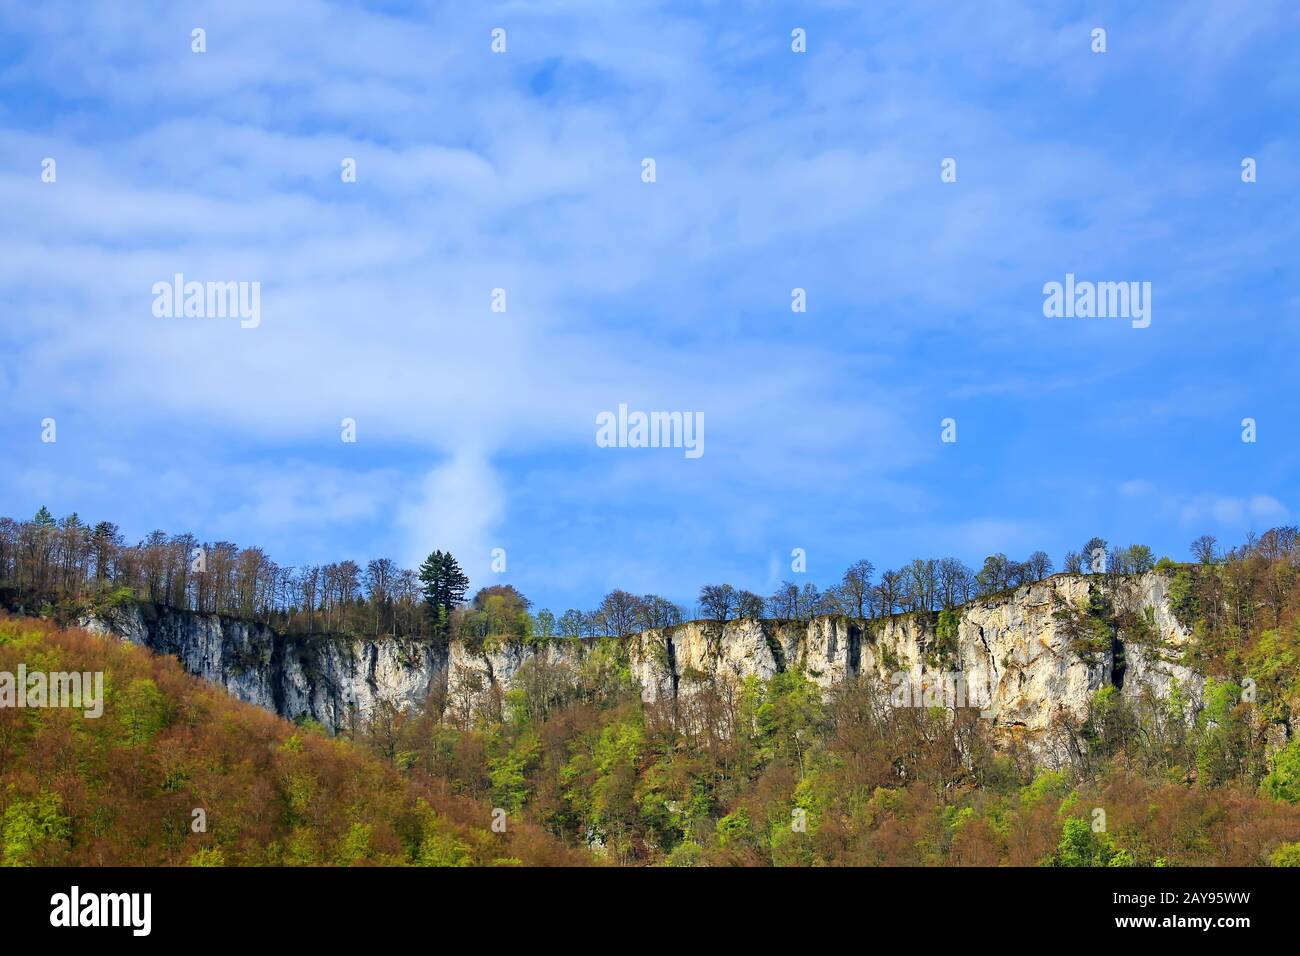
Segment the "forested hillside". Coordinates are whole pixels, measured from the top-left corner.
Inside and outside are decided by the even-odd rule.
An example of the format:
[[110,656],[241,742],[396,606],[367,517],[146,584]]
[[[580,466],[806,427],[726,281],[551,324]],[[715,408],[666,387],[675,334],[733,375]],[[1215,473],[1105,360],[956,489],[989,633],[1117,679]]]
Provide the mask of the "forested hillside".
[[[667,613],[647,597],[606,600],[572,667],[532,653],[507,687],[452,687],[464,707],[433,697],[415,708],[382,707],[346,742],[292,727],[193,684],[176,665],[113,642],[13,618],[3,623],[0,671],[23,662],[109,671],[112,703],[99,722],[61,711],[0,711],[5,862],[567,862],[582,860],[675,865],[1299,865],[1300,838],[1300,544],[1295,529],[1278,528],[1223,553],[1211,538],[1193,542],[1193,562],[1154,561],[1148,549],[1088,547],[1095,564],[1067,555],[1070,570],[1097,568],[1098,583],[1153,569],[1167,584],[1169,606],[1191,636],[1175,663],[1197,675],[1197,685],[1134,698],[1103,685],[1076,718],[1060,714],[1047,729],[1059,759],[974,709],[899,705],[877,674],[855,674],[824,691],[795,665],[764,679],[684,672],[691,694],[644,701],[623,638],[648,614]],[[523,596],[505,584],[483,589],[440,619],[439,597],[457,591],[454,559],[437,551],[426,564],[428,590],[405,611],[376,584],[332,610],[325,600],[251,609],[281,627],[336,612],[348,627],[383,636],[406,614],[429,640],[458,640],[474,648],[579,640],[547,629]],[[10,605],[66,619],[98,604],[151,598],[148,550],[110,550],[101,582],[97,554],[57,545],[71,525],[40,516],[35,523],[11,523],[0,557]],[[869,633],[900,608],[931,622],[939,661],[952,601],[987,598],[1051,568],[1043,555],[1021,565],[994,554],[977,574],[935,561],[873,581],[868,561],[858,563],[827,593]],[[1088,586],[1096,599],[1058,612],[1080,656],[1148,639],[1142,618],[1122,617]],[[701,589],[700,608],[713,623],[757,609],[752,595],[720,584]],[[232,571],[221,591],[237,613],[241,576]],[[190,812],[208,806],[208,834],[189,833]],[[494,808],[511,823],[504,838],[488,829]],[[777,614],[801,618],[807,609],[786,605]]]
[[410,865],[431,866],[579,864],[590,859],[515,817],[502,832],[493,832],[492,806],[415,767],[402,771],[344,741],[329,738],[316,729],[294,726],[186,675],[177,662],[110,639],[58,629],[46,622],[0,615],[0,673],[78,671],[103,672],[106,701],[102,716],[88,719],[80,709],[0,706],[0,865]]

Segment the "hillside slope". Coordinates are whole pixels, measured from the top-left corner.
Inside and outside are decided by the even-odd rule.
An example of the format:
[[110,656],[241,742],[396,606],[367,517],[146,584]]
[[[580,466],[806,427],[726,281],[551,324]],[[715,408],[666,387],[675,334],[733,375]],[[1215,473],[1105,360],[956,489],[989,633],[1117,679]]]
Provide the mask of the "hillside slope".
[[459,865],[574,864],[590,861],[586,854],[566,849],[535,826],[507,818],[505,833],[493,832],[492,806],[452,794],[446,783],[432,775],[402,772],[351,744],[291,724],[186,674],[178,662],[125,643],[29,619],[0,616],[0,675],[71,672],[103,672],[103,716],[88,718],[82,709],[0,705],[0,865]]
[[[695,689],[675,697],[645,699],[627,643],[608,638],[585,650],[573,669],[541,652],[522,661],[507,691],[460,673],[452,707],[434,697],[407,712],[386,706],[350,743],[278,719],[184,673],[179,663],[123,642],[30,620],[0,617],[0,671],[104,671],[106,703],[99,719],[74,710],[0,708],[0,864],[571,864],[601,858],[625,864],[828,865],[1300,865],[1300,743],[1273,751],[1263,730],[1295,694],[1300,628],[1264,632],[1246,656],[1262,693],[1259,705],[1245,703],[1240,685],[1208,681],[1202,707],[1183,696],[1127,698],[1112,684],[1093,693],[1082,721],[1060,720],[1051,730],[1066,760],[1054,771],[1014,742],[1004,752],[979,712],[894,702],[891,687],[872,671],[822,688],[796,667],[740,679],[679,672]],[[508,812],[507,833],[491,833],[492,806]],[[203,810],[207,828],[195,830],[195,810]]]

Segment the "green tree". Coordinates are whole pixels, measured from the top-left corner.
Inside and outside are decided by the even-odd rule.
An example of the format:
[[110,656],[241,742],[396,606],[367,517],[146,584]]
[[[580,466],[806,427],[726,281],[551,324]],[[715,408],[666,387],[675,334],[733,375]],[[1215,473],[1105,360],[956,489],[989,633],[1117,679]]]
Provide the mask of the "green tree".
[[549,640],[558,634],[558,625],[555,615],[548,609],[544,609],[536,615],[533,626],[533,632],[535,639],[543,642]]
[[58,794],[43,790],[31,800],[17,800],[6,808],[0,826],[0,860],[6,866],[23,866],[31,864],[36,853],[45,843],[66,840],[71,836],[71,822],[62,812],[62,800]]
[[750,843],[754,838],[753,829],[748,809],[742,806],[734,812],[723,817],[718,821],[717,834],[719,845],[725,847],[730,845]]
[[1127,560],[1129,572],[1137,574],[1148,572],[1154,568],[1155,564],[1154,554],[1147,545],[1135,544],[1128,547]]
[[940,611],[937,622],[934,643],[927,651],[927,661],[944,670],[958,657],[959,615],[955,612],[947,609]]
[[1197,723],[1200,738],[1196,756],[1198,782],[1204,787],[1215,787],[1241,777],[1246,770],[1250,747],[1249,725],[1245,707],[1242,703],[1242,687],[1230,681],[1217,681],[1211,678],[1206,681],[1204,692],[1205,706],[1198,716]]
[[1300,739],[1294,739],[1274,756],[1271,770],[1262,781],[1261,789],[1264,794],[1272,799],[1295,803],[1300,802]]
[[461,615],[456,630],[458,636],[477,640],[490,639],[522,640],[529,638],[532,628],[532,620],[528,612],[531,602],[512,585],[493,585],[481,589],[476,593],[467,610]]
[[438,550],[430,554],[420,566],[419,577],[427,609],[433,625],[433,631],[436,636],[446,636],[453,610],[462,603],[470,582],[451,553]]
[[1128,851],[1114,847],[1108,837],[1096,834],[1087,820],[1075,817],[1065,820],[1055,859],[1055,865],[1065,867],[1134,866],[1134,856]]
[[1279,845],[1270,858],[1270,864],[1275,867],[1300,867],[1300,842]]
[[536,737],[526,734],[488,764],[493,800],[512,814],[517,814],[522,810],[530,795],[529,773],[539,756],[540,746]]
[[742,705],[753,729],[753,742],[759,759],[765,762],[777,758],[787,758],[798,768],[800,776],[804,775],[806,754],[815,736],[822,713],[820,692],[817,686],[798,671],[782,671],[765,681],[750,677],[743,684]]
[[130,745],[146,744],[168,725],[168,705],[164,694],[150,678],[139,678],[131,681],[120,695],[113,694],[110,699],[116,710],[124,742]]

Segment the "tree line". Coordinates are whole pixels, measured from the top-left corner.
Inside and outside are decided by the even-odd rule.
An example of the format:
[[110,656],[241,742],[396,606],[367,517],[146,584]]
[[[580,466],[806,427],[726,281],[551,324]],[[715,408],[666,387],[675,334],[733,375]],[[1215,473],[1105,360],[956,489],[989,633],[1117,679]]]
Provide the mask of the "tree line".
[[58,520],[43,506],[29,522],[0,517],[0,586],[11,593],[11,603],[81,605],[97,601],[132,598],[198,612],[223,614],[259,622],[290,632],[361,633],[398,636],[432,636],[447,630],[452,614],[462,604],[468,581],[452,555],[437,550],[417,570],[405,569],[389,558],[372,559],[363,565],[351,560],[295,568],[279,565],[259,547],[240,547],[228,541],[204,542],[189,533],[170,535],[157,529],[135,544],[127,544],[118,526],[112,522],[86,523],[75,513]]
[[[611,590],[593,610],[532,611],[532,602],[511,585],[488,585],[466,602],[469,580],[451,553],[436,550],[418,569],[406,569],[390,558],[290,567],[278,564],[261,549],[156,530],[130,545],[114,522],[86,523],[75,513],[58,520],[43,506],[29,522],[0,517],[0,585],[22,601],[35,604],[133,598],[206,613],[218,613],[258,621],[289,633],[335,633],[484,640],[495,637],[528,640],[617,636],[677,625],[690,617],[719,622],[742,618],[801,620],[834,613],[868,620],[905,612],[946,610],[1049,576],[1055,566],[1041,549],[1020,562],[1000,553],[988,556],[978,571],[956,558],[918,559],[878,574],[871,560],[856,560],[831,587],[784,580],[767,596],[726,583],[705,585],[689,609],[661,595]],[[1075,573],[1138,574],[1157,565],[1146,545],[1113,546],[1098,536],[1064,558],[1064,571]],[[1196,562],[1212,564],[1221,559],[1214,537],[1200,536],[1190,546]],[[1269,531],[1257,541],[1293,542],[1294,527]]]

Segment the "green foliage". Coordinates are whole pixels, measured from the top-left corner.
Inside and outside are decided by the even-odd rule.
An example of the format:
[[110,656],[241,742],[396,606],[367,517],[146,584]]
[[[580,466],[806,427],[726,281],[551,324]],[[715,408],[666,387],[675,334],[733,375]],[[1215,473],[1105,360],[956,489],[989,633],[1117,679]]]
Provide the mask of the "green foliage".
[[435,636],[445,636],[449,627],[453,611],[463,600],[470,581],[451,553],[438,550],[430,554],[421,565],[418,572],[426,605]]
[[6,866],[20,866],[31,865],[34,854],[45,844],[68,840],[71,835],[70,821],[62,811],[62,801],[59,795],[42,789],[32,798],[15,800],[6,807],[0,823],[0,863]]
[[222,867],[226,865],[224,853],[220,847],[204,847],[195,851],[186,861],[186,865],[193,867]]
[[1023,803],[1032,805],[1044,800],[1058,800],[1063,799],[1070,789],[1069,780],[1064,770],[1043,770],[1038,773],[1030,784],[1023,788],[1021,792],[1021,799]]
[[355,865],[365,860],[370,856],[373,827],[361,822],[354,822],[345,836],[337,852],[336,863],[341,866],[350,866]]
[[1270,857],[1270,865],[1276,867],[1300,867],[1300,842],[1295,842],[1280,845]]
[[1300,702],[1300,622],[1295,622],[1288,626],[1264,630],[1246,653],[1245,662],[1249,675],[1256,681],[1261,712],[1269,719],[1279,723],[1288,721],[1296,716],[1294,709]]
[[1113,867],[1134,866],[1134,859],[1131,852],[1115,847],[1108,835],[1095,833],[1087,820],[1073,816],[1064,822],[1054,862],[1057,867]]
[[1120,751],[1132,736],[1134,719],[1122,695],[1113,685],[1104,687],[1093,693],[1081,730],[1082,737],[1088,742],[1093,753],[1108,756]]
[[606,702],[612,702],[639,695],[639,685],[632,672],[626,644],[616,638],[608,637],[599,639],[580,663],[579,682],[587,691],[589,698]]
[[495,805],[505,808],[512,814],[518,813],[527,801],[530,791],[527,772],[537,759],[540,747],[536,738],[531,735],[524,735],[503,753],[489,763],[492,795]]
[[457,611],[454,615],[456,637],[473,646],[495,647],[507,642],[533,643],[533,620],[528,610],[530,602],[511,585],[495,585],[479,590],[469,607]]
[[423,800],[419,802],[420,834],[414,861],[415,865],[425,867],[466,867],[474,863],[471,847],[457,836]]
[[548,609],[543,609],[534,618],[532,630],[533,642],[538,644],[548,642],[560,634],[558,622],[554,614]]
[[958,657],[959,613],[949,609],[940,610],[937,620],[934,643],[927,649],[926,658],[931,667],[940,670],[950,669]]
[[138,599],[133,588],[129,586],[123,585],[107,588],[98,592],[93,596],[91,605],[94,610],[101,612],[130,606],[136,603]]
[[717,837],[719,845],[723,847],[752,842],[755,838],[748,808],[742,807],[732,813],[721,818],[717,825]]
[[1285,801],[1292,804],[1300,802],[1300,739],[1294,739],[1274,755],[1270,772],[1265,776],[1261,784],[1261,792],[1271,799]]
[[637,784],[646,738],[640,709],[629,709],[615,716],[596,733],[588,735],[575,743],[574,752],[560,773],[566,796],[589,833],[602,834],[609,839],[616,854],[626,852],[626,839],[637,829],[641,814],[637,802]]
[[673,848],[665,860],[665,865],[673,867],[693,867],[699,865],[703,854],[703,847],[692,841],[684,841]]
[[1113,606],[1096,581],[1090,581],[1088,597],[1077,606],[1066,605],[1058,608],[1053,616],[1059,623],[1071,650],[1083,662],[1093,666],[1101,664],[1111,650],[1115,633]]
[[1179,623],[1185,628],[1191,628],[1199,615],[1199,605],[1196,589],[1196,576],[1198,569],[1183,567],[1177,571],[1169,585],[1168,598],[1171,609]]
[[820,688],[798,671],[784,671],[776,674],[766,682],[751,677],[744,684],[744,709],[748,714],[752,740],[759,760],[764,762],[779,758],[791,758],[803,769],[805,755],[815,734],[822,708]]
[[294,725],[305,732],[327,735],[326,728],[318,721],[304,713],[293,719]]
[[167,703],[161,691],[150,678],[134,679],[118,696],[108,692],[111,703],[120,709],[122,726],[125,742],[134,745],[146,743],[167,726],[169,718]]
[[1242,700],[1242,688],[1236,683],[1229,681],[1219,681],[1211,678],[1206,681],[1204,692],[1204,707],[1201,717],[1203,723],[1212,724],[1224,724],[1230,721],[1234,710]]
[[1163,645],[1156,622],[1155,611],[1153,607],[1147,607],[1136,613],[1129,612],[1122,616],[1124,642],[1155,650],[1159,650]]
[[1212,678],[1207,680],[1204,693],[1205,705],[1198,717],[1199,742],[1196,753],[1196,763],[1198,779],[1202,786],[1215,787],[1243,776],[1247,768],[1250,734],[1247,715],[1242,704],[1242,687],[1232,681],[1217,681]]

